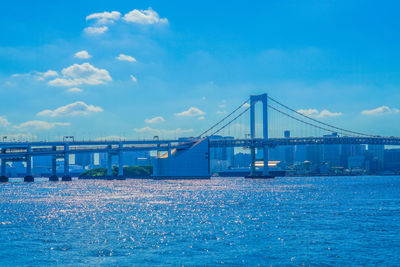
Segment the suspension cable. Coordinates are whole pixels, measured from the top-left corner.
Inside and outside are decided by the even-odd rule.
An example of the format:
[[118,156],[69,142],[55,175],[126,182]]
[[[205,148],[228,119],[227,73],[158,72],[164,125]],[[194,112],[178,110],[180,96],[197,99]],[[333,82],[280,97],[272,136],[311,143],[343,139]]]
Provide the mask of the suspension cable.
[[[295,120],[311,126],[327,131],[333,133],[337,132],[336,131],[319,126],[305,121],[299,119],[278,109],[270,105],[268,105],[268,107],[278,112]],[[338,132],[340,133],[348,136],[357,137],[354,135],[350,135],[343,132]]]
[[200,134],[198,137],[199,138],[200,138],[205,134],[217,126],[232,115],[233,114],[247,103],[250,99],[249,97],[248,99],[239,106],[234,110],[226,116],[221,120],[219,121],[208,129]]
[[[299,115],[311,120],[329,127],[332,128],[336,129],[342,132],[342,133],[345,132],[350,133],[357,136],[362,135],[360,136],[377,137],[374,135],[366,134],[349,130],[348,130],[338,127],[328,124],[305,115],[291,108],[268,96],[269,99],[287,109]],[[329,130],[327,131],[333,132],[335,132],[331,130]],[[321,129],[327,130],[328,129],[320,128]]]
[[230,121],[221,127],[216,131],[209,136],[209,137],[213,136],[222,130],[227,126],[240,117],[250,109],[250,107],[249,107],[243,111],[238,115]]

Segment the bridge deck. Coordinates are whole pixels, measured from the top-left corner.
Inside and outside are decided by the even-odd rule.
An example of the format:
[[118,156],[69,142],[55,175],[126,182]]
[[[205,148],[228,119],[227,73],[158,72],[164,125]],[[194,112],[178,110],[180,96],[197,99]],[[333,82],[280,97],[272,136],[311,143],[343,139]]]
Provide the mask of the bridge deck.
[[[113,141],[84,141],[62,142],[58,141],[48,142],[0,142],[0,150],[1,148],[0,158],[17,158],[28,154],[33,156],[54,155],[61,155],[67,153],[73,154],[80,153],[100,153],[104,152],[117,153],[120,151],[167,151],[170,149],[187,149],[195,143],[197,139],[189,138],[191,139],[169,140],[135,140]],[[290,145],[315,145],[338,144],[358,144],[381,145],[400,145],[400,137],[303,137],[301,138],[270,138],[266,140],[261,138],[247,139],[209,139],[210,147],[262,147],[267,146],[272,147]],[[68,146],[68,151],[63,150],[65,146]],[[30,152],[27,151],[29,146]]]

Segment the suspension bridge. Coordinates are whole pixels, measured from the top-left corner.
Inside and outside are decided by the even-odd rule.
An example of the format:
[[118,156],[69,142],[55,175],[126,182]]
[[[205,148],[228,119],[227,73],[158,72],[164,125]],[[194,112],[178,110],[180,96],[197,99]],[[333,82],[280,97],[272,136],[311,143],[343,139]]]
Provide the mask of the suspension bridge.
[[[266,94],[261,95],[252,95],[226,116],[196,137],[184,138],[173,140],[126,140],[104,141],[82,141],[66,140],[62,141],[8,142],[0,142],[0,156],[1,162],[0,181],[5,182],[9,180],[6,174],[7,162],[23,161],[26,165],[26,172],[24,180],[28,182],[34,180],[32,173],[32,158],[43,156],[52,156],[52,175],[49,180],[58,181],[56,166],[56,160],[61,157],[64,162],[64,172],[61,179],[65,181],[71,180],[69,158],[70,154],[91,153],[107,153],[107,176],[112,177],[112,156],[118,156],[118,179],[124,179],[123,170],[123,158],[124,152],[137,151],[155,151],[156,155],[153,160],[154,172],[152,177],[156,179],[171,178],[210,178],[210,149],[228,147],[249,149],[251,157],[249,178],[269,178],[268,162],[270,149],[280,146],[310,145],[349,144],[380,145],[400,145],[400,137],[389,136],[385,137],[342,128],[325,122],[291,108]],[[256,168],[256,150],[262,150],[263,168],[262,175],[257,175]],[[290,133],[282,137],[283,132]]]

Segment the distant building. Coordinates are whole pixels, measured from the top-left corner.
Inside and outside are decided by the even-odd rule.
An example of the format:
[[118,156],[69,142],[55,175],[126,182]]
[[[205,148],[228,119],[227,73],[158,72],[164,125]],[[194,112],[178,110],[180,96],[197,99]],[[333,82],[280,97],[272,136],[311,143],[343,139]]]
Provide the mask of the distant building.
[[[341,145],[331,144],[326,144],[322,146],[322,161],[325,162],[329,162],[332,167],[337,167],[341,166],[341,162],[340,158],[341,152]],[[330,135],[324,135],[325,138],[334,138],[338,137],[337,133],[333,133]]]
[[92,153],[78,153],[76,154],[75,155],[75,165],[81,166],[83,167],[88,166],[92,163],[91,162]]
[[234,155],[234,162],[233,167],[237,168],[248,167],[250,166],[251,158],[251,157],[250,153],[238,153]]
[[352,170],[357,169],[364,169],[365,167],[365,156],[361,155],[356,155],[354,156],[349,156],[347,159],[347,163],[348,169]]
[[[234,148],[232,147],[213,147],[211,148],[210,149],[210,167],[211,173],[213,173],[225,170],[230,168],[233,167],[234,163]],[[234,137],[233,137],[212,136],[211,139],[234,139]]]
[[400,149],[385,149],[384,152],[384,169],[388,171],[392,171],[399,172],[400,170]]
[[296,146],[295,147],[294,158],[294,162],[304,162],[310,160],[307,156],[308,145],[298,145]]
[[369,158],[370,164],[370,170],[373,174],[374,173],[378,171],[382,171],[384,168],[384,145],[368,145],[367,157]]

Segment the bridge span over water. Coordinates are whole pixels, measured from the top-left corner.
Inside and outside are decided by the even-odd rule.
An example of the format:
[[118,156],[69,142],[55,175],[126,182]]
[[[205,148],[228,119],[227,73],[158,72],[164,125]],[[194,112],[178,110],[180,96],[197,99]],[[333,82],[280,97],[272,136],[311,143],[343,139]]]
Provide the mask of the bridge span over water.
[[[400,137],[386,137],[367,134],[344,129],[327,123],[301,113],[277,101],[266,94],[251,96],[251,97],[222,119],[197,137],[162,140],[155,139],[151,140],[75,141],[50,141],[0,142],[1,175],[0,181],[7,181],[6,172],[6,162],[21,161],[26,162],[26,170],[25,181],[33,181],[32,172],[32,158],[43,156],[52,156],[52,175],[49,180],[58,180],[56,169],[56,160],[61,157],[64,161],[64,173],[62,179],[66,181],[71,180],[69,173],[69,155],[83,153],[104,153],[108,154],[107,169],[107,175],[111,176],[112,164],[112,156],[118,156],[119,161],[118,176],[123,179],[123,152],[138,151],[156,151],[157,155],[154,159],[154,177],[203,177],[210,177],[209,158],[209,152],[211,148],[226,147],[250,148],[251,158],[251,175],[255,176],[256,149],[262,149],[264,165],[263,176],[268,177],[268,149],[280,146],[351,144],[380,145],[400,145]],[[283,129],[288,129],[289,125],[284,125],[282,117],[292,121],[292,132],[297,133],[301,132],[303,136],[293,137],[289,136],[281,137],[270,136],[277,129],[276,122]],[[241,138],[230,132],[229,127],[237,127],[239,121],[244,118],[245,114],[249,114],[249,123],[242,125],[245,133],[239,133],[246,138]],[[262,119],[262,124],[256,124],[256,105],[260,101],[262,105],[261,115]],[[228,138],[221,138],[221,133],[232,136]],[[262,137],[257,136],[256,132],[262,132]],[[299,131],[297,127],[308,127]]]

